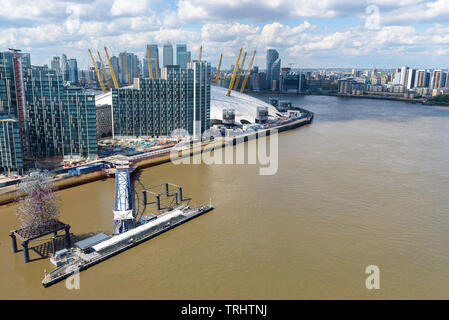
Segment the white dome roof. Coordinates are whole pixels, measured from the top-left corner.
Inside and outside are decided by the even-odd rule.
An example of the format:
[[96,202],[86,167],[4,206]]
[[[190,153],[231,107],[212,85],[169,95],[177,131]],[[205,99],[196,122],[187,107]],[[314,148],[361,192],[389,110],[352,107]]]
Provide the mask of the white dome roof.
[[235,121],[239,123],[243,119],[254,124],[257,112],[257,107],[267,107],[269,116],[276,117],[277,110],[271,105],[261,100],[246,94],[242,94],[236,91],[232,91],[230,97],[226,96],[227,88],[211,85],[211,119],[217,119],[222,120],[223,109],[235,109]]

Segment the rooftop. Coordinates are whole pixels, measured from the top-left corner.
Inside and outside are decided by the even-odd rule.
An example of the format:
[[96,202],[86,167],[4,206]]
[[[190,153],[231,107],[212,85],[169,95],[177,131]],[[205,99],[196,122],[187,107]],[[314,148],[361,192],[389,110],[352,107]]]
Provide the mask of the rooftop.
[[100,233],[93,236],[83,240],[79,241],[75,243],[75,246],[81,249],[82,250],[84,250],[110,238],[110,236],[109,236],[104,233]]

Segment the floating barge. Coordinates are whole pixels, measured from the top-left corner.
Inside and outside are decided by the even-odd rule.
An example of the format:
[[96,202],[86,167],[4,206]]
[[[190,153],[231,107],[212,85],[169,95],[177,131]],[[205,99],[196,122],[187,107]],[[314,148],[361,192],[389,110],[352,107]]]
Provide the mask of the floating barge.
[[42,281],[43,287],[48,287],[67,278],[75,273],[85,270],[101,262],[154,237],[178,226],[213,209],[212,205],[206,205],[190,208],[186,205],[180,205],[172,210],[160,214],[155,218],[145,223],[143,223],[128,231],[105,239],[89,247],[77,248],[70,248],[63,257],[65,261],[69,261],[46,275]]

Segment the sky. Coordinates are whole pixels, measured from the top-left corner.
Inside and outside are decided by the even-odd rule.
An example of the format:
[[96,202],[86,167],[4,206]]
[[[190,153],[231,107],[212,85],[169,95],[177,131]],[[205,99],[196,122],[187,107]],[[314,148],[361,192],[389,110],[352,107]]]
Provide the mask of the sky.
[[110,55],[124,51],[133,52],[144,58],[146,43],[159,43],[161,57],[163,43],[186,43],[194,59],[198,59],[199,47],[203,46],[203,59],[217,67],[220,54],[223,53],[223,67],[228,68],[233,64],[241,47],[251,56],[253,50],[257,50],[254,64],[265,69],[267,48],[274,48],[279,51],[283,67],[304,68],[328,68],[332,67],[351,68],[393,68],[404,65],[419,68],[447,68],[449,64],[449,0],[224,0],[181,0],[177,1],[147,0],[20,0],[1,0],[0,11],[0,51],[5,51],[10,47],[18,48],[25,52],[30,52],[33,65],[50,64],[51,58],[65,53],[69,58],[77,58],[79,68],[85,68],[91,63],[87,49],[100,50],[104,58],[103,46],[107,46]]

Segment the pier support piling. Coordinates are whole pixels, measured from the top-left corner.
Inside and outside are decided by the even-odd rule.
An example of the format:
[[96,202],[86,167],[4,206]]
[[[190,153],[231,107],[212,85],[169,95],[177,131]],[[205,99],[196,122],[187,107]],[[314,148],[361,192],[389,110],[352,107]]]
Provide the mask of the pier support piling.
[[65,231],[65,242],[66,248],[70,248],[71,246],[70,229],[70,225],[67,225],[64,227]]
[[178,202],[178,193],[173,194],[175,195],[175,201],[176,205],[180,204]]
[[56,240],[55,236],[53,236],[51,241],[52,249],[52,254],[55,255],[56,249]]
[[161,210],[160,203],[160,195],[156,195],[156,205],[158,210]]
[[28,241],[24,241],[22,244],[24,252],[24,262],[27,263],[29,262],[30,258],[29,256]]
[[147,203],[147,192],[145,189],[143,192],[142,190],[142,195],[143,203],[144,207]]
[[167,183],[165,183],[165,195],[168,196],[169,194],[169,184]]
[[182,187],[179,187],[178,189],[179,197],[179,201],[182,202],[183,200],[183,198]]
[[16,253],[18,251],[17,248],[17,243],[15,234],[12,231],[10,234],[11,239],[12,249],[13,253]]

